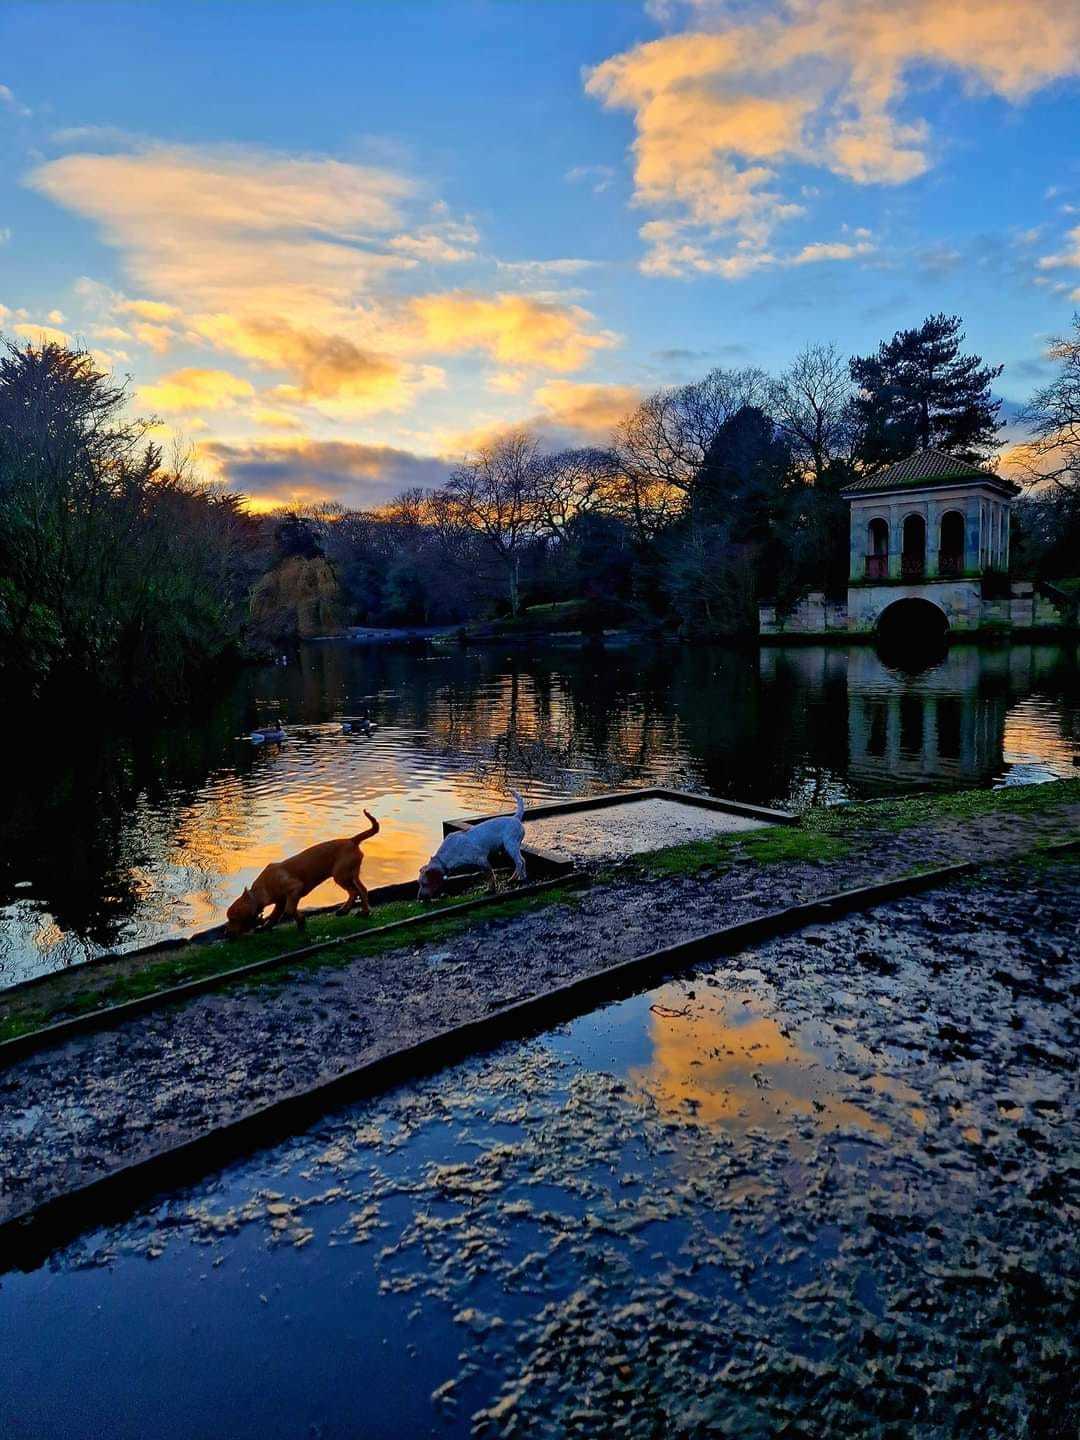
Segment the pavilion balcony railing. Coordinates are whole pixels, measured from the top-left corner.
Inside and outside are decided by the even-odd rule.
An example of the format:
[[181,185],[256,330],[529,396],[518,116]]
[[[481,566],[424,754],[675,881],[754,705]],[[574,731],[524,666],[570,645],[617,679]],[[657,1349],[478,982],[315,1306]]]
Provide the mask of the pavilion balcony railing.
[[887,579],[889,574],[889,557],[886,553],[867,555],[865,559],[865,574],[867,579]]
[[904,554],[901,559],[901,577],[906,580],[919,580],[925,577],[925,560],[923,556],[916,554],[910,555]]
[[963,555],[952,552],[939,551],[938,560],[938,573],[942,576],[959,576],[963,570]]

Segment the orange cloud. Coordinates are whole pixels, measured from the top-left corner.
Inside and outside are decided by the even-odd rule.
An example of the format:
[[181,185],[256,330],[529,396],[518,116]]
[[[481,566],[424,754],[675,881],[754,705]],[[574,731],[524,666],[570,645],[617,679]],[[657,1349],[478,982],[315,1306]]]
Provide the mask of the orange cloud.
[[554,379],[535,390],[535,399],[544,409],[543,423],[573,432],[574,437],[594,443],[608,443],[616,425],[641,402],[642,392],[634,386],[614,384],[586,384]]
[[[598,65],[587,75],[586,90],[608,107],[632,111],[637,133],[633,148],[636,202],[663,211],[662,229],[647,227],[643,236],[650,249],[642,268],[658,274],[718,273],[734,279],[763,263],[785,263],[766,249],[772,232],[802,208],[784,196],[777,182],[784,163],[819,165],[858,183],[903,183],[924,172],[932,163],[930,134],[925,121],[900,122],[894,110],[909,91],[908,75],[917,65],[957,71],[968,81],[1015,103],[1055,79],[1080,72],[1080,8],[1052,0],[849,0],[778,0],[771,9],[748,20],[721,4],[697,7],[704,20],[715,16],[714,26],[639,45]],[[844,257],[812,245],[804,248],[803,259]],[[751,260],[731,250],[732,237],[750,249]]]
[[17,323],[11,326],[12,332],[21,338],[29,341],[35,346],[52,343],[62,346],[72,346],[73,340],[69,333],[53,325],[27,321]]
[[234,408],[238,401],[249,399],[255,394],[254,386],[246,380],[220,369],[185,368],[162,377],[155,383],[139,387],[137,397],[140,404],[153,412],[186,414],[204,410],[216,411]]
[[403,382],[403,368],[397,360],[367,351],[342,335],[295,327],[286,320],[237,317],[225,313],[197,318],[192,325],[218,349],[236,354],[265,367],[286,371],[296,377],[296,384],[289,387],[289,397],[299,402],[315,399],[350,399],[375,408],[385,408],[398,398]]
[[500,293],[490,297],[459,291],[419,297],[412,301],[411,310],[420,327],[420,345],[439,353],[456,353],[480,349],[505,366],[537,367],[563,373],[581,369],[597,351],[616,344],[615,335],[590,329],[592,317],[583,308],[524,295]]
[[476,351],[503,365],[566,373],[582,367],[596,351],[615,342],[582,308],[548,297],[451,291],[404,299],[387,294],[387,278],[429,264],[469,259],[478,234],[470,221],[455,220],[441,203],[427,206],[422,224],[406,226],[417,192],[411,181],[385,170],[324,159],[299,159],[236,147],[147,146],[127,154],[76,154],[42,165],[28,177],[31,187],[100,224],[107,238],[121,249],[141,298],[126,299],[89,280],[81,283],[81,292],[113,330],[161,352],[182,340],[211,347],[281,376],[269,399],[276,404],[305,405],[334,420],[405,408],[419,391],[444,384],[443,371],[427,357]]
[[123,313],[134,315],[141,320],[161,324],[180,319],[181,313],[177,307],[163,302],[144,299],[125,299],[117,300],[115,309]]
[[511,420],[491,419],[466,429],[435,436],[435,445],[442,453],[459,456],[470,453],[523,429],[536,434],[547,449],[608,444],[616,425],[641,401],[642,393],[636,387],[617,384],[592,384],[553,379],[536,389],[533,398],[538,408],[528,415]]
[[99,223],[110,240],[124,251],[131,274],[147,297],[125,300],[89,283],[83,288],[109,312],[120,315],[136,340],[163,351],[184,332],[229,353],[287,374],[297,400],[326,398],[342,404],[351,400],[362,410],[402,404],[410,378],[404,366],[364,341],[375,326],[361,304],[376,278],[414,263],[388,251],[385,243],[402,225],[401,203],[413,193],[411,182],[386,171],[329,160],[302,160],[233,147],[207,149],[157,146],[126,154],[68,156],[39,167],[28,180],[34,188]]

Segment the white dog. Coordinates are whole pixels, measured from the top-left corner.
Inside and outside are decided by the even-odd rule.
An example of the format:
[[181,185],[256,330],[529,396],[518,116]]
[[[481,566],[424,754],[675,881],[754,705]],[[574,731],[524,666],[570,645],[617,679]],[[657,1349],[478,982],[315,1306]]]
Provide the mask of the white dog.
[[418,899],[435,899],[444,887],[447,876],[451,871],[475,868],[487,869],[491,890],[497,889],[492,860],[502,850],[514,864],[514,878],[520,882],[526,880],[526,868],[522,854],[524,801],[517,792],[512,792],[516,803],[516,813],[511,816],[501,816],[484,821],[466,830],[450,833],[435,853],[420,870]]

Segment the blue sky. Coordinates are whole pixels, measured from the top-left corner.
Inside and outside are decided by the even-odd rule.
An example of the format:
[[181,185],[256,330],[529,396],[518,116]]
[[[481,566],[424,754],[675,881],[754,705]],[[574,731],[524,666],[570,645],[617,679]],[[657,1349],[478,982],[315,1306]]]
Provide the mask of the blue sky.
[[1043,350],[1080,301],[1080,3],[1049,0],[775,0],[771,3],[399,3],[390,4],[6,5],[0,13],[0,326],[21,339],[52,332],[77,338],[132,382],[134,404],[198,446],[201,471],[271,500],[323,497],[373,504],[407,483],[431,483],[474,442],[506,425],[529,422],[553,443],[601,440],[639,393],[729,364],[781,368],[804,342],[826,339],[857,353],[937,309],[964,315],[971,347],[1006,367],[1001,393],[1019,402],[1046,373]]

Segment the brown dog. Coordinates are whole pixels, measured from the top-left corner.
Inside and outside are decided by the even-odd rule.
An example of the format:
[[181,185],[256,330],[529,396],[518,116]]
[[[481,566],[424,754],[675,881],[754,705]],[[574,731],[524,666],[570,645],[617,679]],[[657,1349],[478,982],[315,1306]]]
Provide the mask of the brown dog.
[[261,928],[270,928],[283,919],[293,919],[302,932],[306,923],[298,908],[300,900],[326,880],[332,878],[349,896],[336,913],[343,916],[360,900],[364,917],[370,914],[368,895],[359,874],[363,858],[360,843],[379,833],[379,822],[365,809],[364,814],[371,823],[370,828],[352,837],[327,841],[315,845],[285,860],[267,865],[250,888],[246,888],[227,910],[226,935],[236,937],[255,929],[265,908],[273,904],[274,910]]

